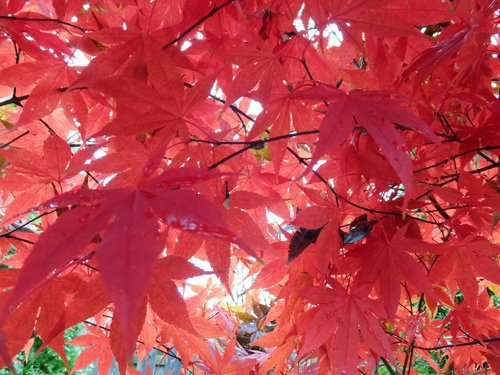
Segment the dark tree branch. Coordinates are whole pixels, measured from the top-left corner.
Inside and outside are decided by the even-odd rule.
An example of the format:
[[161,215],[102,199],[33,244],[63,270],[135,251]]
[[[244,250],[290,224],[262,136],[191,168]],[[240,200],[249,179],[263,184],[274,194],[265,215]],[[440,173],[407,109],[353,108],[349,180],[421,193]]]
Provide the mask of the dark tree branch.
[[408,288],[406,281],[404,282],[400,282],[401,286],[402,285],[406,292],[409,304],[410,307],[408,308],[404,307],[411,313],[409,314],[413,315],[413,309],[411,299],[411,294]]
[[0,19],[15,21],[39,22],[49,22],[61,24],[70,27],[77,29],[82,32],[86,32],[87,30],[86,29],[68,22],[59,19],[43,18],[20,17],[16,16],[10,16],[2,15],[1,14]]
[[14,104],[20,106],[22,101],[27,100],[29,96],[30,95],[16,96],[14,92],[14,95],[10,98],[4,101],[0,102],[0,107],[3,106],[9,105],[10,104]]
[[85,170],[86,175],[90,177],[95,183],[99,185],[100,183],[90,172],[86,171]]
[[[339,208],[339,196],[337,192],[335,190],[321,174],[313,169],[311,169],[312,173],[316,175],[328,188],[333,194],[335,198],[337,208],[338,206]],[[307,167],[310,165],[291,148],[287,146],[287,149],[299,162],[300,163]],[[342,197],[345,201],[346,199]]]
[[413,173],[418,173],[438,166],[449,162],[450,161],[460,157],[469,153],[478,153],[481,151],[486,151],[491,150],[500,149],[500,146],[487,146],[485,147],[477,148],[469,150],[464,151],[460,153],[453,155],[446,159],[440,161],[429,166],[424,167],[413,171]]
[[244,152],[249,149],[253,148],[254,146],[255,145],[249,144],[243,148],[234,152],[217,162],[213,164],[208,167],[209,170],[215,169],[215,168],[229,160],[238,155]]
[[54,135],[58,135],[55,132],[47,122],[42,119],[39,119],[40,122],[46,127],[49,132],[50,133]]
[[[307,75],[312,82],[314,86],[317,86],[317,83],[312,75],[312,74],[307,64],[305,57],[303,57],[301,61],[301,63],[303,66],[305,70]],[[323,102],[326,107],[330,106],[329,105],[327,101],[325,99]],[[305,50],[304,51],[305,53]]]
[[484,153],[480,151],[479,153],[478,151],[478,155],[479,155],[492,164],[495,163],[495,160],[494,160]]
[[1,145],[0,148],[2,149],[7,147],[16,141],[30,133],[29,131],[25,131],[25,132],[19,135],[10,141],[5,144]]
[[18,231],[35,221],[46,215],[56,212],[56,210],[52,210],[52,211],[45,212],[30,220],[17,227],[14,229],[2,234],[0,234],[0,237],[10,237],[10,235]]
[[306,135],[318,133],[320,131],[314,130],[310,131],[307,131],[287,134],[254,141],[242,142],[230,142],[212,141],[193,139],[190,141],[197,142],[208,143],[216,145],[229,144],[245,144],[246,146],[241,149],[234,152],[217,162],[208,167],[209,171],[217,167],[227,161],[251,148],[259,148],[263,144],[277,141],[285,139],[292,138],[296,136]]
[[9,238],[22,242],[27,243],[33,245],[35,244],[35,242],[28,240],[26,240],[26,239],[11,235],[5,235],[4,238]]
[[494,338],[489,338],[481,340],[474,340],[467,342],[460,343],[454,344],[447,344],[438,346],[430,347],[424,347],[416,345],[414,346],[416,349],[428,351],[438,350],[443,349],[457,347],[461,347],[475,345],[485,343],[495,342],[500,341],[500,337],[492,337]]
[[172,40],[164,46],[161,48],[164,50],[181,40],[205,21],[211,17],[225,7],[233,2],[235,0],[227,0],[222,4],[218,6],[214,5],[213,9],[203,17],[197,21],[187,29],[179,35],[179,36]]
[[[156,340],[156,342],[166,349],[164,350],[157,347],[152,348],[156,350],[179,361],[181,364],[183,363],[181,358],[171,352],[173,351],[165,345],[161,344],[159,340]],[[109,332],[111,331],[110,328],[92,322],[88,320],[85,320],[84,323],[103,330]],[[144,342],[140,340],[136,340],[136,342],[140,344],[144,344]],[[114,317],[110,317],[108,318],[112,318]]]
[[500,167],[500,162],[496,162],[496,163],[471,171],[470,172],[471,174],[475,174],[487,171],[488,170]]
[[282,135],[274,137],[271,137],[253,141],[218,141],[202,140],[194,138],[190,140],[192,142],[207,143],[215,145],[215,146],[220,145],[232,145],[230,144],[236,145],[240,144],[241,145],[252,145],[252,147],[258,147],[263,144],[272,142],[284,139],[293,138],[297,136],[315,134],[319,133],[319,130],[309,130],[311,131],[296,132]]
[[441,215],[445,220],[449,220],[451,218],[449,215],[437,201],[435,197],[431,194],[429,194],[428,197],[431,202],[436,209]]
[[392,367],[388,361],[383,357],[381,357],[381,359],[384,364],[384,365],[387,369],[390,374],[391,375],[397,375],[397,373]]
[[409,358],[410,356],[411,348],[413,348],[413,346],[414,340],[406,349],[405,357],[404,360],[402,368],[402,375],[404,375],[406,371],[406,369],[408,365]]
[[439,183],[431,183],[423,181],[417,181],[420,183],[424,185],[441,187],[446,185],[455,181],[458,181],[459,177],[458,175]]
[[[370,213],[375,214],[390,215],[394,216],[403,217],[403,214],[399,212],[386,211],[382,211],[374,209],[369,208],[358,204],[351,201],[337,193],[330,185],[323,176],[320,175],[319,172],[312,170],[312,171],[330,190],[334,195],[336,199],[341,199],[349,205]],[[423,219],[410,215],[406,215],[407,218],[439,226],[443,223]],[[295,152],[295,151],[288,147],[287,150],[294,155],[299,162],[305,166],[309,166],[309,164]],[[338,207],[338,200],[337,205]]]
[[[229,108],[239,117],[241,116],[252,122],[255,122],[255,119],[249,115],[245,112],[241,110],[236,106],[230,103]],[[226,104],[226,100],[212,94],[208,94],[210,98],[217,101],[222,104]],[[185,82],[184,85],[185,86],[191,89],[194,85]]]

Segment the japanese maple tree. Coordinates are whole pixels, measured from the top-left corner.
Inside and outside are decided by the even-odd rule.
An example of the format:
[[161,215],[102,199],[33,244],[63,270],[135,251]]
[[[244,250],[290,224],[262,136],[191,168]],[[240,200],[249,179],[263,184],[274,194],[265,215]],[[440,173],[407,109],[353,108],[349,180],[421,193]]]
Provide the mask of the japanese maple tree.
[[500,6],[493,0],[6,0],[0,2],[0,260],[0,366],[10,366],[17,353],[28,350],[35,336],[66,360],[64,330],[84,321],[87,332],[68,343],[86,348],[69,371],[78,371],[96,360],[99,373],[106,374],[116,360],[121,373],[138,373],[132,361],[156,350],[177,361],[186,373],[233,374],[415,374],[422,363],[442,374],[500,373],[500,252],[498,247],[500,210],[500,126],[498,25]]

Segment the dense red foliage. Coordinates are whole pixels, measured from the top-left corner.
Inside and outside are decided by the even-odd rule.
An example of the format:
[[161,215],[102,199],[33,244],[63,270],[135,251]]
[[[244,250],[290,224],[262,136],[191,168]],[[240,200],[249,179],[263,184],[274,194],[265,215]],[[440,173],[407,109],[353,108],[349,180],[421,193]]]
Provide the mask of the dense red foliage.
[[[497,221],[500,217],[500,103],[497,98],[499,58],[497,45],[499,6],[490,0],[9,0],[0,3],[0,132],[2,228],[1,238],[0,364],[7,365],[35,334],[64,357],[64,329],[86,320],[89,332],[71,343],[89,347],[78,360],[74,371],[99,358],[99,372],[105,374],[115,356],[124,374],[134,352],[141,358],[154,347],[170,352],[174,346],[186,370],[226,375],[232,373],[369,374],[380,366],[393,374],[409,374],[416,360],[425,359],[435,370],[468,374],[490,367],[500,374],[500,315],[494,304],[498,299],[500,279]],[[248,289],[235,289],[235,269],[247,271]],[[208,261],[212,271],[201,270],[198,260]]]

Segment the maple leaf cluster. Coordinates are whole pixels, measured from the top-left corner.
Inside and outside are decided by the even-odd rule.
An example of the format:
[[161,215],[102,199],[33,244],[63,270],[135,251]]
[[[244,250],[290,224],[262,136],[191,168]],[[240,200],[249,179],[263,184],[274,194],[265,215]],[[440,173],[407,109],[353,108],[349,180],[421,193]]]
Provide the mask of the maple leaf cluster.
[[[19,351],[28,350],[34,334],[66,360],[64,331],[84,321],[88,332],[69,343],[86,348],[70,371],[82,369],[97,359],[98,373],[107,374],[115,359],[122,373],[138,373],[130,358],[143,359],[153,348],[180,362],[186,372],[261,374],[370,374],[382,367],[390,374],[415,374],[414,365],[423,360],[438,372],[468,374],[481,370],[500,372],[499,256],[500,182],[500,128],[498,24],[499,4],[488,0],[347,0],[343,1],[297,0],[9,0],[0,2],[0,226],[0,366],[8,366]],[[244,271],[245,288],[236,288]]]

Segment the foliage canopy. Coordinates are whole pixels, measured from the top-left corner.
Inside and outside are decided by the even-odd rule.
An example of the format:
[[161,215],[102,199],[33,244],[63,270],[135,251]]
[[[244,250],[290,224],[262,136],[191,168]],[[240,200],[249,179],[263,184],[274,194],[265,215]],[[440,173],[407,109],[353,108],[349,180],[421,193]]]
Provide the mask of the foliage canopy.
[[187,373],[324,374],[416,373],[424,365],[440,373],[472,374],[480,371],[500,371],[500,316],[497,308],[500,280],[497,222],[500,218],[498,2],[488,0],[273,0],[9,0],[0,2],[0,147],[2,224],[0,236],[0,365],[8,365],[18,352],[29,349],[36,339],[66,359],[64,330],[84,321],[87,331],[69,342],[85,348],[70,371],[82,369],[97,359],[98,373],[107,374],[115,358],[121,372],[135,373],[130,357],[144,358],[154,347],[179,362]]

